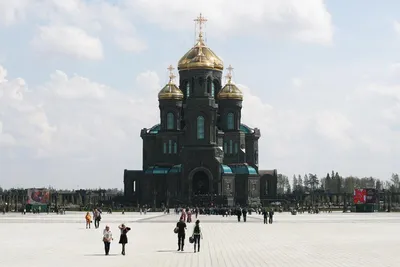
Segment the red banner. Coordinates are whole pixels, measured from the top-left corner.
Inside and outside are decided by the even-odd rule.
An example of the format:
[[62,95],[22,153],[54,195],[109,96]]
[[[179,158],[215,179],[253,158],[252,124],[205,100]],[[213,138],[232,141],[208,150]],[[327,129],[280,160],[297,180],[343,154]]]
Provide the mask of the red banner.
[[355,189],[354,191],[353,200],[354,204],[364,204],[366,203],[367,195],[367,190],[365,189]]

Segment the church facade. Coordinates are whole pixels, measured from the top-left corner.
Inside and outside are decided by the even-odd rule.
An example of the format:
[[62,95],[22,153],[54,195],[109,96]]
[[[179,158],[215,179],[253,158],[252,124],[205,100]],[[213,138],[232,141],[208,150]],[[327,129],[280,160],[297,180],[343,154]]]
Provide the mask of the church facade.
[[200,26],[197,43],[178,61],[179,81],[175,83],[172,65],[170,68],[170,80],[158,94],[160,115],[160,122],[152,127],[142,129],[140,134],[143,141],[143,159],[142,170],[124,170],[124,189],[126,199],[136,204],[153,206],[186,204],[201,205],[210,202],[227,205],[246,205],[259,203],[263,199],[272,199],[276,196],[277,176],[276,170],[263,171],[259,169],[259,155],[258,141],[261,135],[259,128],[250,128],[241,121],[243,95],[239,88],[232,81],[232,66],[228,67],[227,81],[223,82],[224,62],[205,44],[202,29],[205,20],[201,15],[196,21]]

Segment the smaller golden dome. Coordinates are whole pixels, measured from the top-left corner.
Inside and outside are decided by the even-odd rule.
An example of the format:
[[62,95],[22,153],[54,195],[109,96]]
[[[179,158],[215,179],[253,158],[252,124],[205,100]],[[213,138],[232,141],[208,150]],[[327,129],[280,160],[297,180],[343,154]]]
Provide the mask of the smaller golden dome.
[[175,77],[175,76],[172,72],[174,68],[170,65],[168,69],[170,71],[170,75],[169,77],[170,79],[168,83],[161,90],[158,95],[158,99],[161,100],[181,100],[185,97],[184,96],[181,90],[177,87],[173,81]]
[[219,93],[218,92],[217,98],[221,100],[222,99],[228,99],[239,100],[243,100],[243,94],[239,88],[232,82],[232,76],[231,72],[233,69],[230,65],[227,69],[229,70],[229,72],[227,76],[226,76],[228,80],[227,84],[223,87]]

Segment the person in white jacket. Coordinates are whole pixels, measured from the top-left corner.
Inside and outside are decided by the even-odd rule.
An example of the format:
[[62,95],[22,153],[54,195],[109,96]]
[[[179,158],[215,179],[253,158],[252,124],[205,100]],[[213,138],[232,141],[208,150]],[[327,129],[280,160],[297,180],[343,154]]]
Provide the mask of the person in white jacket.
[[104,230],[103,233],[103,239],[105,251],[105,255],[109,255],[110,248],[110,244],[113,239],[112,236],[112,232],[110,230],[109,226],[107,225]]

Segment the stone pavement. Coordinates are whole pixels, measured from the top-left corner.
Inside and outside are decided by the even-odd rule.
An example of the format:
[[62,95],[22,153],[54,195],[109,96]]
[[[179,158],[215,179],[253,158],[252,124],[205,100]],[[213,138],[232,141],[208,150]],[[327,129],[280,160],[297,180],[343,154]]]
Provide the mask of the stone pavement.
[[[178,215],[161,215],[116,214],[103,216],[102,224],[109,224],[114,234],[115,239],[111,246],[111,255],[107,257],[103,255],[102,236],[102,228],[85,230],[83,219],[81,223],[78,218],[83,218],[84,214],[75,214],[59,215],[65,217],[64,222],[55,222],[57,215],[42,215],[41,223],[28,223],[35,220],[32,214],[31,220],[19,215],[22,222],[18,222],[18,216],[10,220],[0,214],[0,234],[3,238],[0,244],[0,266],[15,267],[80,266],[113,267],[136,266],[195,267],[199,266],[212,267],[244,267],[249,266],[300,267],[304,266],[345,267],[398,267],[400,262],[400,227],[400,214],[344,214],[340,213],[324,214],[305,214],[293,216],[286,213],[276,214],[274,225],[263,225],[261,216],[255,215],[249,216],[247,223],[238,223],[235,217],[224,218],[219,216],[199,216],[203,231],[204,238],[201,245],[201,252],[193,254],[192,245],[187,242],[184,252],[176,252],[177,246],[176,236],[173,231]],[[118,224],[124,222],[133,229],[128,235],[127,256],[120,255]],[[190,233],[193,228],[193,223],[187,227]]]

